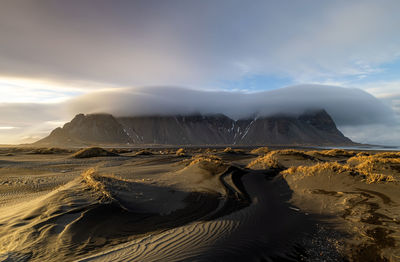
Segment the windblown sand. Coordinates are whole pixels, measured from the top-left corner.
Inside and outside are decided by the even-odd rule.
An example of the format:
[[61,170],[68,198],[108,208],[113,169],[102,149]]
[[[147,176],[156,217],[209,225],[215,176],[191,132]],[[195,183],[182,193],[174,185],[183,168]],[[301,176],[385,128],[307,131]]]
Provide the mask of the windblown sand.
[[[2,148],[0,152],[0,261],[344,261],[400,261],[400,154],[395,152],[367,152],[336,150],[307,150],[260,148],[219,148],[145,149],[84,150],[77,152],[62,149]],[[84,158],[73,157],[83,154]]]

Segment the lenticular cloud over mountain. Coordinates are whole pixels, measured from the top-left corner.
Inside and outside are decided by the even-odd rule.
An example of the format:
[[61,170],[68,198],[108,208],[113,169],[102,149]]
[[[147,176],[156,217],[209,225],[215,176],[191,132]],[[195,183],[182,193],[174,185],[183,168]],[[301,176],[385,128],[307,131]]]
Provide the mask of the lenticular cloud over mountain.
[[[48,135],[51,130],[71,120],[76,114],[107,113],[117,117],[128,116],[175,115],[206,114],[223,114],[235,120],[249,118],[275,115],[277,114],[300,115],[308,111],[323,109],[330,115],[341,130],[354,141],[368,143],[378,143],[383,140],[387,144],[392,144],[399,139],[396,127],[398,121],[393,110],[379,99],[364,91],[356,89],[322,85],[299,85],[268,91],[253,93],[196,90],[179,87],[142,87],[111,89],[93,92],[73,98],[64,102],[51,104],[11,103],[0,106],[3,113],[2,126],[15,127],[7,131],[7,139],[15,141],[35,141]],[[380,141],[372,140],[370,135],[364,135],[366,131],[379,134]],[[371,137],[379,137],[375,135]]]
[[268,116],[276,114],[284,114],[299,115],[309,110],[324,109],[330,114],[338,125],[359,125],[375,123],[389,123],[394,121],[394,114],[391,109],[373,96],[362,90],[330,86],[312,85],[300,85],[269,91],[253,93],[247,93],[212,91],[204,91],[173,87],[146,87],[130,88],[107,91],[101,91],[73,99],[67,103],[70,113],[108,113],[119,116],[163,115],[214,114],[219,113],[224,114],[234,119],[246,118],[252,116]]

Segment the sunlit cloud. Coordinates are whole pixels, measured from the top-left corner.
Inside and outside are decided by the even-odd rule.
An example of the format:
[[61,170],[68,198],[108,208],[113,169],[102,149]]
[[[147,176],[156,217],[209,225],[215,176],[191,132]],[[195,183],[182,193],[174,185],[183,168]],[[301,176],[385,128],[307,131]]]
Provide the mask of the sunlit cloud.
[[97,90],[111,90],[116,88],[116,85],[95,82],[72,80],[70,81],[32,78],[18,77],[0,76],[0,103],[57,103],[65,101],[71,98]]

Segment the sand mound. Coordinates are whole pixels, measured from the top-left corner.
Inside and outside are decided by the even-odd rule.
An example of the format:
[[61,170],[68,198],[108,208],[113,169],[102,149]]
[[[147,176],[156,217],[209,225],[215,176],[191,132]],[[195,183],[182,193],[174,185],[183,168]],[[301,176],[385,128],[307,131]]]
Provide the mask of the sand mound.
[[110,150],[109,151],[116,154],[118,154],[131,153],[132,151],[131,149],[119,148],[114,148]]
[[96,175],[95,174],[95,170],[96,169],[92,168],[81,174],[83,181],[84,181],[90,190],[100,193],[100,200],[105,201],[110,201],[113,199],[110,191],[108,191],[105,184],[100,182],[100,176]]
[[251,154],[260,155],[265,155],[269,153],[270,151],[268,147],[260,147],[255,149],[254,149],[250,152]]
[[280,169],[289,168],[287,167],[302,165],[307,164],[312,165],[319,161],[312,156],[309,155],[302,151],[289,149],[287,150],[277,150],[269,152],[269,153],[254,160],[249,164],[248,163],[248,168],[257,169],[265,169],[269,168]]
[[379,173],[373,172],[370,168],[370,163],[362,162],[364,163],[354,166],[346,164],[340,164],[336,162],[326,162],[324,163],[318,163],[314,165],[310,166],[301,166],[291,167],[281,173],[287,175],[296,175],[296,179],[301,179],[308,176],[315,176],[324,175],[327,177],[334,175],[339,175],[344,174],[358,177],[367,183],[388,182],[393,182],[397,180],[391,175],[387,175]]
[[[248,198],[256,200],[243,208],[226,213],[231,208],[235,208],[238,204],[231,201],[235,194],[228,198],[225,205],[218,207],[225,215],[210,219],[205,219],[139,238],[115,247],[107,251],[80,261],[216,261],[299,261],[295,256],[294,241],[290,240],[302,234],[309,226],[305,216],[289,208],[286,202],[287,190],[280,184],[270,184],[262,174],[252,174],[246,175],[237,170],[231,169],[233,177],[229,180],[238,182],[235,188],[239,187],[248,192]],[[227,191],[231,191],[234,187],[228,186]]]
[[113,153],[102,148],[98,147],[91,147],[89,148],[85,148],[80,150],[74,154],[73,155],[72,157],[77,158],[89,158],[94,157],[113,156],[118,156],[118,154]]
[[227,167],[226,163],[223,162],[222,159],[214,155],[206,154],[199,154],[194,156],[190,159],[184,162],[187,166],[189,169],[189,167],[198,166],[202,169],[209,172],[214,175],[223,172]]
[[394,181],[393,173],[383,174],[378,171],[377,167],[390,166],[394,161],[389,162],[391,158],[384,159],[374,156],[357,155],[347,161],[318,163],[312,166],[301,166],[293,167],[281,172],[285,180],[293,191],[291,202],[303,211],[326,216],[330,224],[347,234],[340,237],[340,242],[345,243],[343,252],[346,257],[345,261],[397,261],[398,247],[397,236],[400,228],[398,219],[399,209],[398,203],[399,199],[398,183]]
[[29,153],[34,154],[53,154],[66,153],[70,153],[73,151],[66,149],[52,147],[48,148],[38,148],[34,149]]
[[393,158],[400,159],[400,152],[384,152],[382,153],[378,153],[374,155],[373,156],[377,158]]
[[[196,216],[192,209],[185,219],[179,218],[166,220],[167,215],[186,207],[183,201],[188,193],[173,191],[169,188],[161,188],[137,182],[125,180],[113,175],[104,175],[96,173],[95,169],[91,168],[72,181],[46,194],[15,206],[8,212],[0,214],[0,259],[3,256],[11,261],[18,258],[26,258],[30,261],[66,261],[89,253],[94,250],[98,251],[104,248],[126,241],[127,237],[138,235],[161,228],[169,227],[165,224],[186,223]],[[203,206],[205,200],[200,202]]]
[[339,175],[343,173],[347,173],[350,174],[355,171],[349,166],[347,165],[342,165],[336,162],[326,162],[324,163],[319,163],[315,165],[309,166],[301,166],[291,167],[281,172],[282,174],[287,175],[296,175],[296,178],[300,179],[308,176],[325,175]]
[[329,150],[311,151],[305,152],[308,154],[312,156],[319,157],[351,157],[356,155],[357,153],[353,151],[344,150],[340,149],[333,149]]
[[133,155],[135,156],[139,156],[144,155],[142,156],[149,155],[153,155],[153,153],[151,151],[147,150],[141,150],[137,152]]
[[183,148],[181,148],[177,150],[175,154],[177,155],[175,156],[186,156],[186,150]]
[[258,158],[254,160],[247,166],[248,168],[257,169],[267,169],[271,168],[276,169],[283,169],[283,167],[279,162],[275,156],[274,154],[268,154],[266,155]]
[[[102,194],[87,187],[87,184],[80,178],[60,187],[43,196],[37,198],[27,202],[22,203],[13,207],[12,212],[0,215],[0,224],[5,225],[0,228],[0,250],[5,251],[13,257],[28,257],[30,261],[55,261],[55,257],[63,253],[68,252],[65,248],[77,251],[72,242],[88,236],[90,230],[85,234],[79,235],[82,230],[76,231],[79,227],[79,225],[86,215],[102,201]],[[81,247],[91,245],[89,241]],[[90,228],[88,223],[85,228]]]
[[187,161],[189,167],[190,166],[197,165],[197,164],[206,165],[223,166],[224,164],[224,163],[220,157],[214,155],[206,154],[200,154],[193,156],[192,159],[191,159]]
[[233,149],[230,147],[228,147],[224,149],[223,152],[223,153],[230,154],[243,154],[246,153],[242,150],[238,149]]
[[378,181],[400,181],[400,155],[389,153],[382,153],[368,156],[356,156],[348,159],[346,163],[358,171],[364,174],[372,179],[374,178]]

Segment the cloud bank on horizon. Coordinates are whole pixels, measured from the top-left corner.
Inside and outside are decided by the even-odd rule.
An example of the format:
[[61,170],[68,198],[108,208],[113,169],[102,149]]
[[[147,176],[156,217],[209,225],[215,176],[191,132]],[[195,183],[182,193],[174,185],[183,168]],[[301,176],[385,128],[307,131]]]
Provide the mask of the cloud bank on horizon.
[[[23,1],[5,0],[0,3],[0,143],[14,143],[32,141],[47,134],[50,129],[70,119],[71,112],[80,110],[85,113],[98,110],[118,113],[165,111],[219,111],[238,118],[252,112],[270,114],[281,110],[293,112],[308,107],[324,107],[334,118],[346,135],[360,142],[400,144],[400,138],[396,135],[400,130],[400,37],[398,33],[400,1],[393,0],[320,1],[316,0],[294,1],[287,0],[277,1],[206,0],[202,1],[172,0],[168,1],[146,0],[131,1],[127,0],[43,0]],[[181,86],[213,91],[211,96],[207,92],[180,90],[172,86]],[[302,88],[286,88],[269,92],[262,91],[302,84]],[[346,91],[335,86],[350,87]],[[180,103],[173,102],[173,98],[180,98]],[[320,84],[320,88],[308,84]],[[135,86],[144,88],[127,89]],[[365,90],[368,94],[354,88]]]
[[[373,96],[362,90],[331,86],[313,85],[299,85],[268,91],[252,93],[195,90],[176,87],[148,87],[128,88],[100,91],[80,96],[61,103],[53,104],[9,104],[0,108],[5,114],[2,120],[4,126],[18,126],[25,135],[41,131],[41,136],[47,135],[51,128],[62,125],[63,121],[68,121],[75,115],[79,113],[108,113],[119,116],[163,115],[216,114],[222,113],[234,119],[253,117],[260,117],[281,114],[297,115],[310,110],[324,109],[330,114],[341,129],[356,131],[363,130],[367,127],[374,126],[374,132],[381,126],[397,129],[397,121],[395,112],[388,106]],[[18,130],[7,129],[2,131],[18,135]],[[349,136],[357,141],[357,136]],[[394,138],[385,139],[397,139],[397,131]],[[364,139],[365,133],[359,138]]]
[[299,115],[307,110],[325,109],[334,119],[339,126],[355,126],[369,124],[381,124],[394,123],[395,115],[392,109],[373,96],[359,89],[354,89],[331,86],[313,85],[299,85],[268,91],[252,93],[195,90],[176,87],[143,87],[104,91],[92,93],[75,98],[66,103],[69,112],[76,114],[80,112],[91,113],[108,113],[119,116],[164,115],[213,114],[224,114],[234,119],[268,116],[279,114]]

